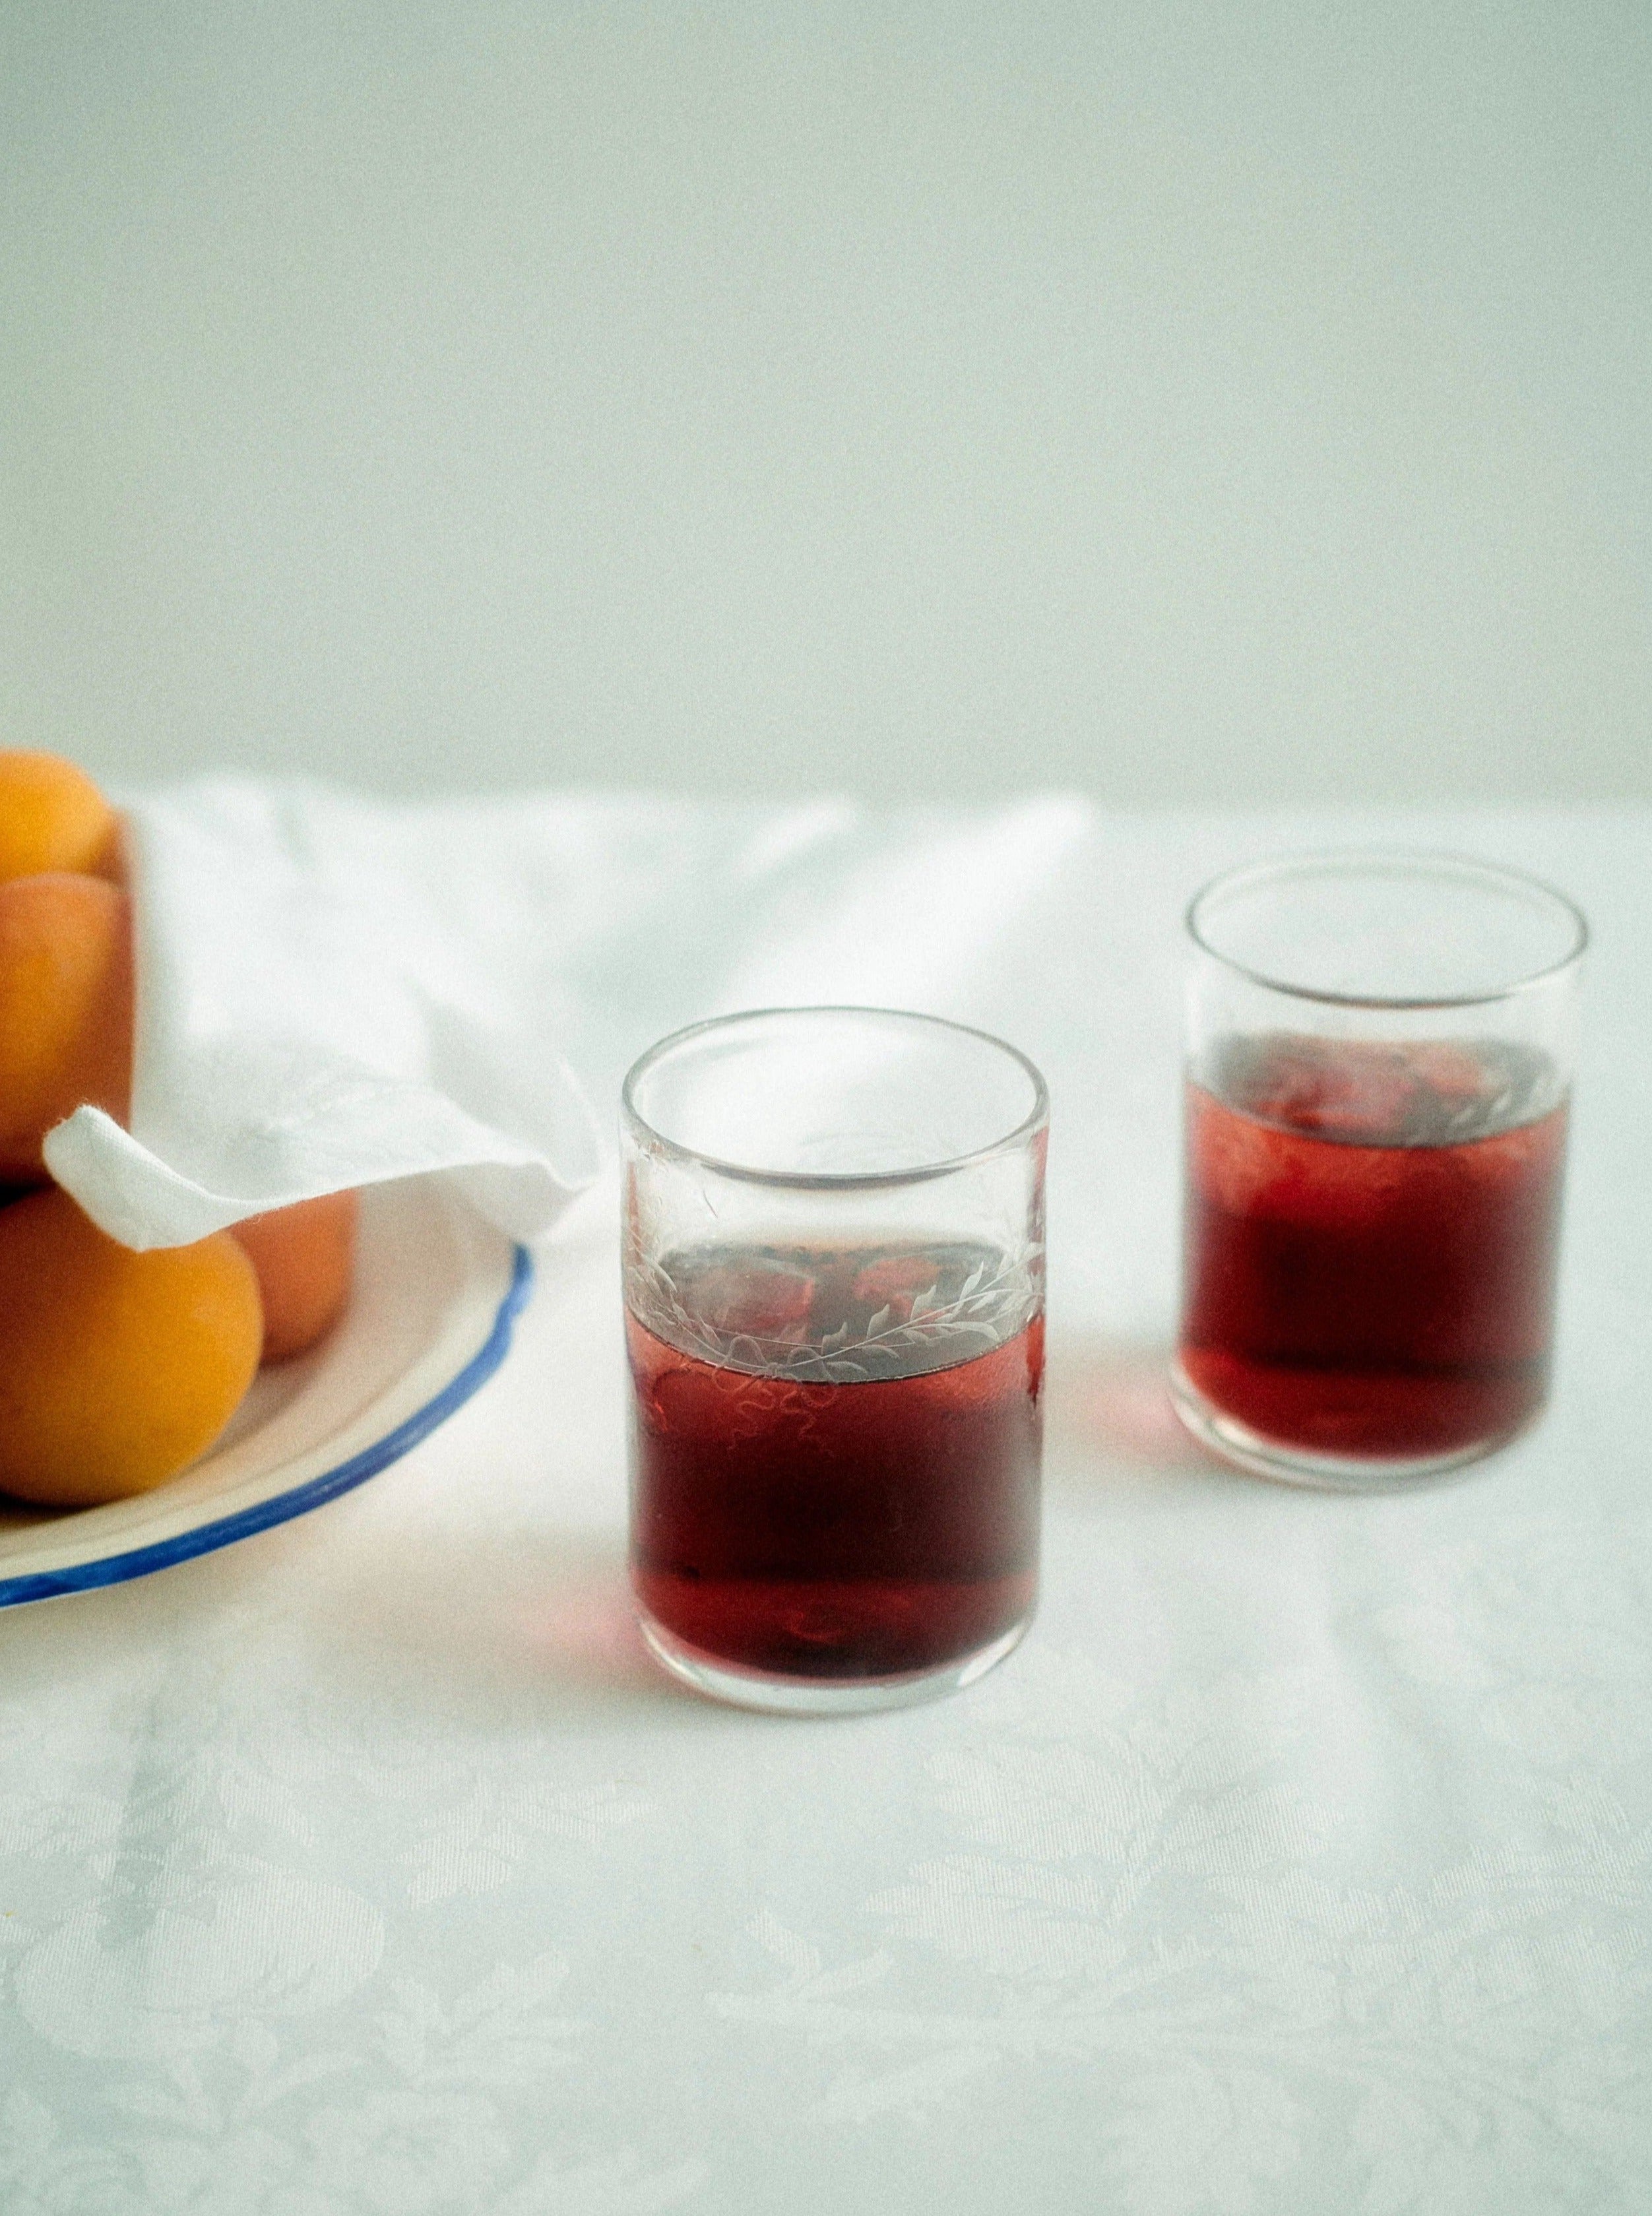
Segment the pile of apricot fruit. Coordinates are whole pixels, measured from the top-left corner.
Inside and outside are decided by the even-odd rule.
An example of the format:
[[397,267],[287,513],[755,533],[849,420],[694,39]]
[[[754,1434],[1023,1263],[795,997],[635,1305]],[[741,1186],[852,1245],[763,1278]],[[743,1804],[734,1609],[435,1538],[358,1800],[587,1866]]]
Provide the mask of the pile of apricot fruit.
[[107,1236],[50,1178],[41,1150],[47,1132],[82,1105],[95,1105],[124,1124],[129,1114],[133,1055],[133,970],[131,898],[124,885],[120,819],[93,782],[72,765],[48,754],[0,749],[0,1493],[47,1507],[84,1507],[151,1489],[202,1455],[224,1431],[261,1366],[303,1353],[330,1332],[349,1297],[357,1196],[343,1192],[256,1216],[193,1244],[135,1253]]

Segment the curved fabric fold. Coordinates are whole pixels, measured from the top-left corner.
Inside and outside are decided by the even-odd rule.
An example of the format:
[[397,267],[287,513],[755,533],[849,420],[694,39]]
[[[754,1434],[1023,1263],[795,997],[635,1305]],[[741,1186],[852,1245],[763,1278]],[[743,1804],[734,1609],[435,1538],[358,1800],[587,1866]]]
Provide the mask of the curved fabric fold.
[[595,1173],[601,1155],[591,1112],[549,1029],[553,1019],[484,956],[454,904],[444,856],[395,837],[398,813],[316,788],[214,779],[130,807],[126,821],[135,905],[137,982],[134,1083],[129,1131],[97,1109],[84,1106],[47,1136],[45,1150],[50,1173],[108,1234],[137,1249],[188,1243],[253,1214],[334,1191],[428,1173],[453,1173],[484,1214],[516,1240],[538,1236]]

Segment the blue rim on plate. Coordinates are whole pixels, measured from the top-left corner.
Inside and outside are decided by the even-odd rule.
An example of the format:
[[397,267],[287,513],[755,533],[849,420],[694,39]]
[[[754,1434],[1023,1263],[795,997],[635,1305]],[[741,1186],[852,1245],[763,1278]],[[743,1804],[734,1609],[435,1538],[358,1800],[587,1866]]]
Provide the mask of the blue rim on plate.
[[525,1246],[514,1246],[511,1279],[485,1342],[464,1366],[434,1397],[380,1438],[344,1462],[280,1495],[168,1539],[75,1567],[0,1579],[0,1607],[9,1607],[128,1581],[215,1550],[307,1512],[358,1486],[410,1450],[472,1397],[500,1366],[511,1345],[515,1322],[533,1290],[533,1263]]

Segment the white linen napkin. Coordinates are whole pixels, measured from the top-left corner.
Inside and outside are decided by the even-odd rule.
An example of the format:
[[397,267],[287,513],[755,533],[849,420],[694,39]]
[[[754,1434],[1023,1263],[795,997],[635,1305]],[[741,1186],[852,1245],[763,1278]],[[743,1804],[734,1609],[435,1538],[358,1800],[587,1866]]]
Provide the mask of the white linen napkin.
[[126,806],[138,967],[134,1080],[129,1132],[97,1108],[83,1107],[47,1136],[44,1153],[52,1174],[109,1235],[138,1250],[190,1242],[253,1214],[331,1191],[426,1173],[445,1173],[488,1218],[515,1238],[537,1236],[593,1175],[600,1158],[589,1106],[557,1051],[452,914],[441,846],[405,838],[405,813],[317,788],[219,779]]
[[979,1021],[981,985],[1040,922],[1063,868],[1082,855],[1094,819],[1085,803],[1058,796],[969,811],[915,809],[869,816],[843,800],[768,806],[569,793],[413,803],[377,801],[311,784],[217,778],[127,801],[139,965],[131,1130],[83,1107],[46,1138],[51,1172],[107,1232],[134,1248],[184,1243],[262,1210],[337,1189],[424,1173],[443,1173],[507,1234],[528,1240],[544,1231],[601,1163],[619,1079],[630,1059],[663,1033],[706,1015],[766,1005],[837,1000],[913,1007]]

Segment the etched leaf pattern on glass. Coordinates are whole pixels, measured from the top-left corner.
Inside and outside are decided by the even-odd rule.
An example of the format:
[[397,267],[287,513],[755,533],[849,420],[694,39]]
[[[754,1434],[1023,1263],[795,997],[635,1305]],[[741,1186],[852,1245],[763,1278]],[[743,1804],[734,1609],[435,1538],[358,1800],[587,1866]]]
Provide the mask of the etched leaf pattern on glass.
[[917,1289],[899,1307],[885,1302],[858,1328],[847,1321],[817,1339],[792,1339],[724,1327],[690,1298],[663,1261],[640,1252],[633,1257],[627,1280],[629,1301],[637,1320],[663,1342],[722,1368],[758,1375],[786,1376],[800,1383],[857,1382],[884,1376],[904,1376],[955,1363],[1007,1343],[1043,1306],[1044,1249],[1031,1246],[1015,1256],[980,1262],[951,1296],[943,1296],[940,1280]]

